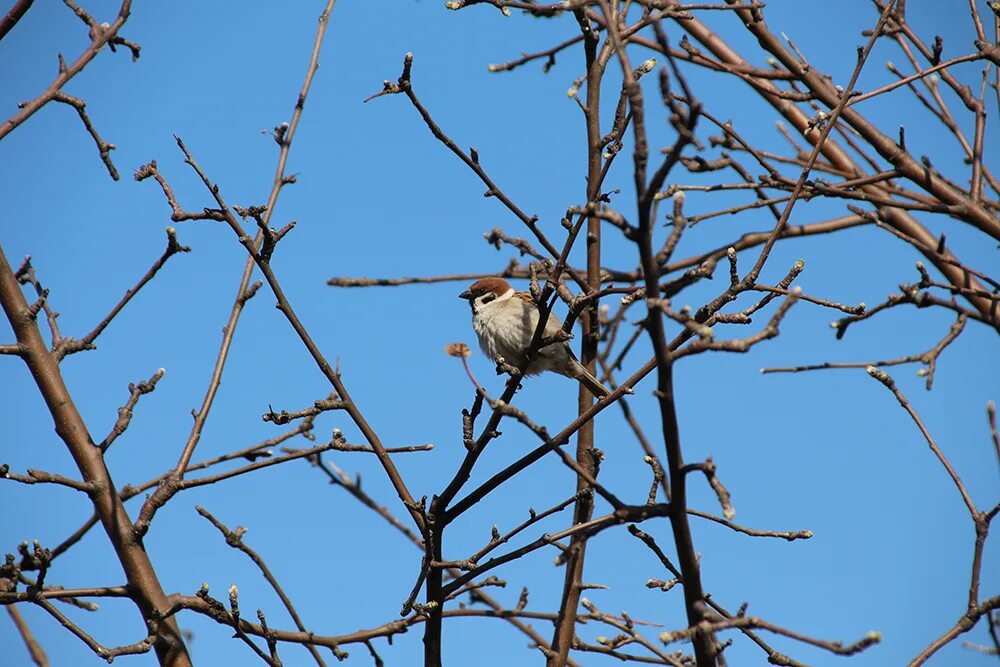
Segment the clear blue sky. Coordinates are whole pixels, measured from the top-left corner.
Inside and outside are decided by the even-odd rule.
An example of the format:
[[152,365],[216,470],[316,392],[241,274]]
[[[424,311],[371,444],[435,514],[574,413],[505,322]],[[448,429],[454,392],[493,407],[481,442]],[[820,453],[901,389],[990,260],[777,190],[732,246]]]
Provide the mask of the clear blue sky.
[[[563,54],[548,75],[536,63],[512,73],[489,74],[486,66],[552,45],[577,33],[573,19],[505,18],[488,6],[450,13],[438,1],[341,2],[337,7],[288,168],[300,180],[282,193],[274,222],[299,221],[278,250],[273,264],[291,300],[328,358],[338,360],[353,396],[386,445],[435,443],[434,452],[395,457],[415,496],[434,494],[449,480],[462,458],[460,411],[473,396],[459,363],[441,351],[449,341],[475,342],[459,284],[345,291],[324,285],[329,276],[403,276],[500,270],[512,254],[486,245],[481,235],[497,225],[516,237],[529,234],[428,131],[403,97],[361,102],[399,74],[404,53],[414,52],[414,89],[459,146],[477,146],[482,162],[510,196],[558,239],[562,212],[584,200],[584,123],[565,89],[584,71],[580,52]],[[776,530],[812,529],[813,539],[791,543],[754,539],[695,520],[705,588],[731,610],[748,600],[751,613],[807,634],[850,642],[875,629],[884,643],[855,658],[840,658],[776,638],[774,646],[809,665],[902,665],[955,622],[965,608],[974,531],[966,510],[944,471],[893,397],[861,370],[761,376],[760,366],[882,359],[925,351],[944,335],[953,319],[945,312],[903,310],[855,326],[838,342],[827,325],[836,314],[800,303],[782,324],[782,336],[743,355],[705,355],[681,362],[677,374],[682,436],[689,461],[713,455],[744,526]],[[154,158],[187,209],[211,203],[173,143],[179,134],[231,204],[265,203],[278,151],[264,131],[288,119],[303,78],[322,2],[178,3],[137,3],[122,35],[143,45],[140,61],[104,51],[65,91],[83,98],[123,177],[113,183],[71,108],[51,104],[7,137],[0,148],[1,244],[14,265],[30,253],[65,335],[83,336],[162,252],[170,212],[154,182],[133,182],[131,171]],[[237,583],[245,615],[261,607],[274,627],[293,626],[248,559],[231,549],[192,508],[201,503],[227,524],[248,526],[247,542],[265,556],[311,630],[336,635],[394,620],[419,568],[419,552],[366,509],[300,461],[227,482],[182,493],[158,514],[145,543],[167,591],[193,594],[204,581],[220,600]],[[67,358],[62,370],[95,439],[105,436],[127,396],[127,385],[167,369],[155,393],[142,397],[130,429],[108,454],[116,483],[141,483],[175,464],[205,389],[246,255],[227,226],[200,221],[177,225],[180,241],[194,249],[169,264],[99,339],[98,350]],[[259,418],[268,408],[296,410],[329,393],[325,382],[263,288],[243,315],[220,393],[194,460],[213,457],[279,433]],[[932,393],[909,365],[891,370],[982,508],[996,504],[1000,485],[985,420],[985,401],[998,399],[996,332],[974,322],[941,357]],[[800,256],[808,263],[800,282],[809,294],[847,303],[878,303],[902,281],[916,281],[915,254],[884,233],[866,229],[779,246],[762,278],[774,284]],[[5,118],[45,88],[56,73],[57,51],[74,60],[87,44],[86,29],[60,2],[38,2],[0,45],[0,107]],[[587,595],[603,610],[678,628],[684,626],[680,592],[646,591],[645,579],[666,576],[650,553],[622,529],[590,542],[585,581],[610,586]],[[861,35],[877,19],[870,3],[773,0],[765,12],[771,27],[787,32],[814,65],[846,84]],[[22,362],[0,358],[0,462],[70,475],[76,473]],[[504,530],[571,494],[576,481],[559,463],[547,459],[495,493],[448,531],[446,556],[465,559],[487,541],[494,522]],[[53,547],[90,515],[87,502],[68,489],[0,483],[0,552],[12,552],[23,539]],[[525,637],[499,620],[450,621],[445,628],[447,665],[539,664]],[[905,121],[909,147],[963,183],[967,176],[956,148],[903,93],[871,108],[874,120],[890,134]],[[640,452],[617,410],[607,410],[596,425],[606,484],[634,503],[644,499],[650,480]],[[726,78],[697,76],[691,82],[708,109],[766,147],[783,149],[771,111]],[[69,587],[123,584],[123,575],[102,533],[95,531],[54,565],[47,582]],[[493,572],[510,583],[495,596],[513,607],[522,585],[531,588],[531,610],[555,610],[562,580],[553,549]],[[968,53],[974,36],[964,3],[910,2],[910,19],[920,34],[945,36],[945,58]],[[197,664],[251,664],[256,658],[224,628],[190,613],[179,618]],[[517,402],[553,432],[573,419],[576,390],[562,377],[527,380]],[[60,607],[106,646],[135,642],[145,634],[132,603],[108,600],[96,614]],[[20,607],[54,664],[98,664],[93,654],[38,608]],[[764,214],[707,221],[686,234],[679,251],[686,256],[771,225]],[[996,269],[996,250],[955,221],[921,217],[973,267]],[[399,516],[405,516],[376,461],[362,453],[327,457],[364,481],[365,489]],[[472,485],[536,446],[535,436],[512,424],[479,462]],[[389,665],[418,664],[421,627],[377,648]],[[658,447],[656,405],[647,379],[631,402]],[[868,90],[890,79],[882,63],[902,56],[883,44],[875,52],[859,87]],[[935,657],[931,665],[988,665],[996,661],[963,649],[959,640]],[[0,634],[7,666],[30,664],[12,623],[2,618]],[[624,155],[606,185],[624,190],[615,204],[630,216],[631,158]],[[740,50],[754,46],[733,17],[719,11],[707,19]],[[735,633],[730,665],[764,664],[763,653]],[[987,544],[982,597],[999,592],[997,544]],[[629,270],[637,264],[629,244],[609,241],[605,264]],[[798,224],[842,214],[839,207],[811,204],[796,208]],[[336,426],[354,443],[361,438],[341,414],[317,421],[321,440]],[[476,351],[470,363],[480,380],[499,394],[492,364]],[[685,297],[694,306],[724,288],[725,271]],[[690,196],[689,214],[725,206],[727,198]],[[118,5],[97,0],[84,4],[100,21],[112,21]],[[712,493],[695,481],[691,504],[716,513]],[[673,555],[669,528],[660,522],[643,525]],[[525,539],[563,528],[568,512],[528,532]],[[284,664],[309,664],[302,648],[283,647]],[[371,664],[364,646],[351,646],[348,664]],[[963,639],[988,644],[984,623]],[[122,664],[154,664],[150,656],[119,658]],[[645,362],[649,349],[640,348],[627,369]],[[606,664],[606,659],[581,654],[581,664]],[[964,80],[978,84],[976,68],[965,68]],[[590,625],[580,635],[615,634]],[[665,115],[651,103],[651,123]],[[13,342],[4,323],[0,343]],[[677,182],[699,182],[677,171]]]

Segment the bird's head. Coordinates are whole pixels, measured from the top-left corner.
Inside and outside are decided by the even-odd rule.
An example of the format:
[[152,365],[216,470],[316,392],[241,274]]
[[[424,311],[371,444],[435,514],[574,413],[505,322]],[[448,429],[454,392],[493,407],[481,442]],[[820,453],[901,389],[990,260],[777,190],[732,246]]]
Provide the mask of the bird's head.
[[502,278],[496,277],[488,277],[476,281],[458,296],[468,300],[474,313],[484,306],[492,302],[509,298],[514,294],[514,290],[508,282]]

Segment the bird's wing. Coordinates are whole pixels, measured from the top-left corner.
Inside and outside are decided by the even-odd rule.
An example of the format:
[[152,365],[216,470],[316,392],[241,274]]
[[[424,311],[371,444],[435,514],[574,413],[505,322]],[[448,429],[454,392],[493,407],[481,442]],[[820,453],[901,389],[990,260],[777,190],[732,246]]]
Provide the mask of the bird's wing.
[[562,321],[552,312],[550,312],[545,328],[544,333],[546,337],[553,335],[562,328]]
[[[522,318],[524,326],[524,346],[528,345],[533,335],[538,322],[539,315],[539,311],[530,294],[526,292],[519,292],[515,294],[516,301],[522,309]],[[542,336],[549,337],[555,334],[562,328],[562,322],[554,312],[550,312]]]

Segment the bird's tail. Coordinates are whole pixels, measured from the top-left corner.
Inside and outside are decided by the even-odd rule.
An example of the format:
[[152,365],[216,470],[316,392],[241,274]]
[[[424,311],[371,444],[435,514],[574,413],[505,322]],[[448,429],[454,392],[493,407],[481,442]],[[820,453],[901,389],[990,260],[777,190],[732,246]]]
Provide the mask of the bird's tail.
[[582,384],[597,398],[600,399],[610,394],[610,391],[606,388],[592,375],[587,370],[584,366],[574,359],[570,359],[570,363],[567,364],[566,375],[578,380]]

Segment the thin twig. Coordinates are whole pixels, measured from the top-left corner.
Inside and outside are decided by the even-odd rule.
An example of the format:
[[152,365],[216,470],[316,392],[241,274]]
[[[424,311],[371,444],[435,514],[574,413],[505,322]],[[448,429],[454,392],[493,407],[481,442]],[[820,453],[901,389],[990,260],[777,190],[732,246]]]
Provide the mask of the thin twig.
[[[6,609],[12,621],[15,625],[25,645],[34,664],[40,667],[48,667],[50,663],[44,650],[34,637],[34,636],[18,609],[13,605],[7,605]],[[0,32],[1,39],[4,32]],[[30,0],[27,5],[31,4]]]
[[[239,525],[235,531],[230,529],[224,524],[216,519],[210,512],[197,504],[195,510],[221,532],[228,545],[246,554],[260,570],[262,575],[279,597],[298,629],[303,632],[308,632],[301,620],[291,600],[284,591],[260,555],[243,541],[243,536],[247,530]],[[313,658],[320,667],[325,667],[325,663],[314,645],[308,644],[306,646]]]

